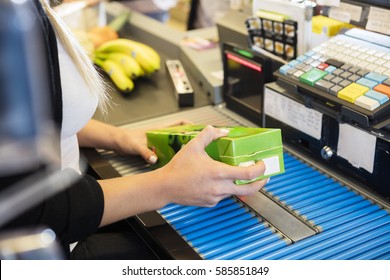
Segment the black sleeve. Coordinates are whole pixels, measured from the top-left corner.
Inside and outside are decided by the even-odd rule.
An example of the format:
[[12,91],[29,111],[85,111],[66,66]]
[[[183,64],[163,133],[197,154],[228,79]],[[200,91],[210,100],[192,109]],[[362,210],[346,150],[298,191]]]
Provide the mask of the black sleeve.
[[[102,190],[96,179],[88,175],[79,175],[79,179],[69,188],[55,195],[48,199],[43,203],[34,208],[29,210],[5,226],[5,228],[16,228],[42,225],[51,228],[56,234],[63,244],[68,244],[83,239],[97,230],[100,224],[102,218],[104,207],[104,199]],[[69,172],[77,172],[71,169],[68,169],[63,172],[70,174]]]

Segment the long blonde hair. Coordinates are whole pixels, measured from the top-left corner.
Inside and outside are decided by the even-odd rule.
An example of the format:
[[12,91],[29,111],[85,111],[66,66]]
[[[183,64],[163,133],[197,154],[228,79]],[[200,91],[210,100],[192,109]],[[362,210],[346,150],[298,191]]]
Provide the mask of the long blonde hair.
[[67,26],[51,7],[48,0],[40,0],[43,8],[53,26],[57,37],[61,42],[63,44],[64,48],[75,64],[81,75],[92,92],[93,92],[98,96],[100,110],[104,113],[107,111],[108,100],[107,87],[104,80],[96,70],[91,60]]

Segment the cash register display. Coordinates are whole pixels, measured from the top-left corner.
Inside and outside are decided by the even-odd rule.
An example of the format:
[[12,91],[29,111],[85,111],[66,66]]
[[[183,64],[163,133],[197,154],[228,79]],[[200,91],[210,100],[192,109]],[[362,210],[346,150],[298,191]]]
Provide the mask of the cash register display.
[[264,77],[262,73],[263,69],[261,64],[256,63],[234,53],[226,52],[226,63],[227,69],[226,94],[246,104],[259,113],[262,106],[262,100],[261,96],[263,92]]
[[281,63],[273,60],[269,57],[258,52],[230,43],[225,42],[222,44],[223,56],[223,68],[224,72],[223,95],[227,107],[251,121],[260,125],[263,119],[262,116],[264,85],[269,82],[274,81],[273,72],[280,67]]

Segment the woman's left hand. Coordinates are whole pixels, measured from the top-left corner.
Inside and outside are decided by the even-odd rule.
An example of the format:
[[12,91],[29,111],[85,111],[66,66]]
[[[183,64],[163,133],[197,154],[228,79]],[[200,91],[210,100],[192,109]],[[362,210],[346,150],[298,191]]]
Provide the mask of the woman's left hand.
[[165,123],[159,126],[128,129],[121,129],[124,131],[116,138],[117,147],[114,151],[119,154],[124,155],[137,155],[141,156],[144,160],[150,164],[156,163],[157,159],[157,155],[151,150],[147,147],[147,143],[146,132],[153,129],[158,129],[167,127],[180,125],[187,124],[191,124],[190,120],[182,119],[173,122]]

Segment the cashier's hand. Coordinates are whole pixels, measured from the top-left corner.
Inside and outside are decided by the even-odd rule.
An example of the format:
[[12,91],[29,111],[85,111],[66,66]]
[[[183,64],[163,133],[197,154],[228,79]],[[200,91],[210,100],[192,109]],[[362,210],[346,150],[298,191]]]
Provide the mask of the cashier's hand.
[[192,123],[191,121],[184,119],[169,122],[158,126],[138,128],[130,129],[131,130],[124,129],[123,132],[117,142],[117,149],[114,151],[122,155],[137,155],[141,156],[144,160],[150,164],[155,164],[157,160],[157,155],[147,147],[147,143],[146,132],[153,129],[158,129],[166,127],[188,124]]
[[243,185],[236,185],[233,181],[237,179],[246,180],[250,180],[264,174],[265,168],[263,161],[259,161],[257,164],[246,167],[233,166],[211,159],[205,151],[205,147],[214,140],[227,135],[229,130],[223,129],[218,129],[208,125],[201,133],[182,148],[172,159],[169,163],[156,171],[161,172],[166,184],[165,189],[168,191],[164,194],[168,196],[166,200],[170,202],[186,205],[193,205],[210,207],[215,205],[222,199],[232,195],[252,195],[264,186],[267,180],[263,180],[257,181]]

